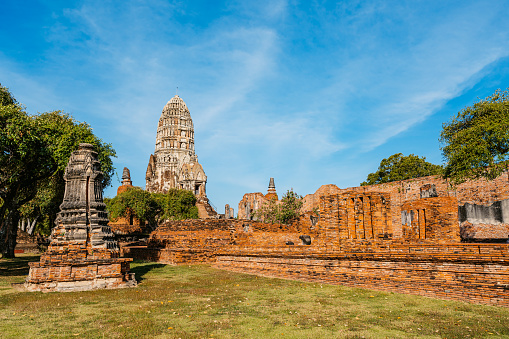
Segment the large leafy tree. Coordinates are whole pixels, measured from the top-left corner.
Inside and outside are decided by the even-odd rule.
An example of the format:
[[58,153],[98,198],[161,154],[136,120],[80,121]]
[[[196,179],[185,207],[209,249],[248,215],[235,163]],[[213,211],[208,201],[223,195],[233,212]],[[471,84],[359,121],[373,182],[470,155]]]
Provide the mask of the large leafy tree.
[[192,192],[186,190],[176,189],[171,189],[166,193],[151,193],[137,187],[133,187],[119,194],[113,198],[105,200],[110,215],[110,220],[114,220],[120,217],[126,217],[131,213],[138,218],[141,222],[147,221],[151,227],[155,227],[160,221],[167,220],[171,220],[194,219],[198,218],[198,210],[196,206],[196,198]]
[[0,86],[1,99],[0,114],[0,196],[2,203],[0,210],[0,251],[3,257],[13,257],[16,240],[17,228],[20,216],[19,208],[34,198],[37,192],[37,182],[46,179],[56,170],[57,166],[51,159],[51,154],[39,132],[33,117],[28,116],[20,105],[18,105],[7,89]]
[[0,155],[0,197],[2,204],[0,208],[0,251],[4,257],[13,257],[18,223],[21,217],[42,219],[48,231],[51,227],[59,206],[62,200],[65,186],[63,179],[63,173],[71,153],[78,148],[79,143],[86,142],[93,144],[98,152],[105,178],[103,183],[107,185],[111,182],[111,177],[114,172],[111,157],[115,157],[115,152],[110,144],[104,143],[93,134],[91,127],[87,124],[76,121],[69,115],[59,111],[35,115],[28,115],[16,101],[8,90],[0,85],[0,147],[2,151]]
[[284,194],[280,202],[278,202],[274,199],[271,199],[254,212],[254,217],[268,223],[278,223],[289,224],[300,217],[301,213],[301,208],[303,204],[302,196],[295,193],[292,188]]
[[443,169],[442,166],[427,162],[425,157],[421,157],[411,154],[405,157],[402,153],[398,153],[382,160],[377,171],[373,173],[368,174],[367,180],[361,183],[361,186],[371,185],[403,180],[425,176],[442,174]]
[[453,183],[460,183],[468,179],[482,178],[494,179],[507,169],[507,160],[509,160],[509,89],[503,91],[497,90],[494,94],[467,107],[462,110],[448,122],[443,124],[443,129],[440,136],[441,148],[446,163],[444,176],[451,179]]

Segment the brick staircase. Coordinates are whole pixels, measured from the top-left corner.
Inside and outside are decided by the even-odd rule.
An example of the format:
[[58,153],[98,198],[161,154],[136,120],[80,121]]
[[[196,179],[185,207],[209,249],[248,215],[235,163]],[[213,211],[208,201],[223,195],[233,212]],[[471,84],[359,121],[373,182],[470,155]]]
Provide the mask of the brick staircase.
[[200,219],[204,219],[217,218],[218,214],[210,204],[208,198],[204,197],[206,198],[199,198],[197,202],[196,201],[196,205],[198,209],[199,217]]

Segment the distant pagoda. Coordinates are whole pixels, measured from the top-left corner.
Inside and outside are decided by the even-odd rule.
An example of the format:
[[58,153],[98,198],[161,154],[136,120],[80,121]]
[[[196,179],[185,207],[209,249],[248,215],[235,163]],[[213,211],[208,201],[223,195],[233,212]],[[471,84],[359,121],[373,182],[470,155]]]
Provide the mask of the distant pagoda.
[[157,130],[155,149],[154,155],[150,155],[149,162],[146,173],[146,190],[150,192],[166,192],[172,188],[185,189],[191,191],[199,198],[206,198],[206,186],[207,178],[202,167],[198,162],[198,158],[195,153],[194,142],[194,128],[190,113],[184,101],[176,94],[165,106],[160,117]]

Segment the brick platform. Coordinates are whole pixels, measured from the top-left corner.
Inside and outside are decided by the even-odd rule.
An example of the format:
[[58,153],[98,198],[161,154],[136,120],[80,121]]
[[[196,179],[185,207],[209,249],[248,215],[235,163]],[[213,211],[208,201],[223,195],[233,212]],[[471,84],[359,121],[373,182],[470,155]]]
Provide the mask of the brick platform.
[[134,277],[134,273],[129,273],[131,258],[114,258],[116,259],[93,260],[69,261],[56,263],[34,262],[29,263],[30,267],[30,272],[24,287],[29,291],[55,292],[80,291],[99,289],[109,289],[131,287],[137,286]]

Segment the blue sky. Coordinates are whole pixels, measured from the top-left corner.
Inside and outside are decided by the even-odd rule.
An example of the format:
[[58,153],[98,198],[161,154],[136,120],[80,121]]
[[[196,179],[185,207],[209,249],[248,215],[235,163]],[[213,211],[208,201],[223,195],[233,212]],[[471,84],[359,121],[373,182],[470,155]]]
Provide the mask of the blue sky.
[[[314,192],[323,184],[335,184],[342,188],[356,186],[377,168],[382,159],[399,152],[424,156],[431,162],[443,163],[438,140],[442,125],[461,109],[501,88],[509,88],[509,1],[286,1],[282,0],[260,1],[35,1],[3,0],[0,5],[0,80],[31,113],[62,110],[91,125],[98,136],[113,145],[118,155],[115,164],[120,178],[123,166],[130,168],[134,185],[144,187],[146,166],[155,146],[156,126],[164,105],[177,91],[187,104],[194,122],[196,153],[208,177],[207,194],[221,213],[227,202],[235,208],[245,192],[266,191],[270,177],[274,177],[279,195],[291,188],[303,195]],[[115,178],[113,187],[106,189],[106,196],[114,196],[119,182]]]

